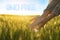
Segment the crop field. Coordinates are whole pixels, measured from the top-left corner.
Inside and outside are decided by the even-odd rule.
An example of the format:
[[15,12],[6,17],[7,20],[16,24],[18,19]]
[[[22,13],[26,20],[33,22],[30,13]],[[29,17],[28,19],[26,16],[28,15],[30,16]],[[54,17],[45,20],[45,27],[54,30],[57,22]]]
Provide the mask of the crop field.
[[58,16],[52,19],[43,26],[45,27],[43,27],[36,32],[32,31],[32,29],[27,26],[32,22],[31,19],[37,16],[25,16],[11,15],[0,15],[0,40],[60,40],[60,16]]

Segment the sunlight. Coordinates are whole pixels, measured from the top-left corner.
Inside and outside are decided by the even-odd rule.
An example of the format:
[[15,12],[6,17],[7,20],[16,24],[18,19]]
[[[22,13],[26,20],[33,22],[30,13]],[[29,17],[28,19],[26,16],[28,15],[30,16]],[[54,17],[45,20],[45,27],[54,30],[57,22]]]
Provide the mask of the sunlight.
[[[6,14],[4,13],[8,14],[21,15],[41,15],[42,14],[44,9],[46,8],[47,4],[46,0],[42,3],[42,0],[0,0],[1,1],[0,6],[1,6],[0,9],[0,14]],[[46,4],[46,5],[45,6],[45,4]]]

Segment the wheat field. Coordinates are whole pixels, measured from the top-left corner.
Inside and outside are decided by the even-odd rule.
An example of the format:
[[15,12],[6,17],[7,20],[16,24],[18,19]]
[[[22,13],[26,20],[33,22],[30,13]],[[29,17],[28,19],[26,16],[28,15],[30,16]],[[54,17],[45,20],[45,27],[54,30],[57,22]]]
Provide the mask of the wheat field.
[[27,26],[31,23],[31,19],[37,16],[25,16],[11,15],[7,15],[3,14],[5,15],[0,15],[0,40],[60,40],[60,16],[56,17],[52,19],[43,26],[45,27],[43,27],[36,32],[32,31],[32,29]]

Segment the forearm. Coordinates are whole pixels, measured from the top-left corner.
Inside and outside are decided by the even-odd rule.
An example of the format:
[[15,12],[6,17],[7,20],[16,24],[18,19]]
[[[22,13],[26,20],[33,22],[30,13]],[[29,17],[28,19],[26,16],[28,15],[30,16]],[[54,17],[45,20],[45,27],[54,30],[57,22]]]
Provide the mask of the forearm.
[[41,16],[42,18],[47,16],[53,11],[56,6],[60,1],[60,0],[53,0],[48,4],[47,8],[46,8]]
[[52,0],[48,5],[46,9],[43,11],[50,11],[51,12],[60,1],[60,0]]
[[48,21],[54,17],[56,16],[53,14],[48,14],[50,15],[44,18],[43,19],[39,24],[39,29],[45,25]]
[[52,14],[50,14],[44,18],[43,19],[39,24],[40,27],[44,26],[44,24],[54,17],[60,15],[60,3],[58,3],[54,9],[51,13]]
[[51,2],[46,9],[45,9],[43,14],[38,18],[34,21],[33,22],[30,26],[34,28],[36,28],[33,26],[39,25],[41,27],[47,22],[54,17],[59,15],[60,13],[60,2],[59,4],[60,0],[54,0],[52,1]]

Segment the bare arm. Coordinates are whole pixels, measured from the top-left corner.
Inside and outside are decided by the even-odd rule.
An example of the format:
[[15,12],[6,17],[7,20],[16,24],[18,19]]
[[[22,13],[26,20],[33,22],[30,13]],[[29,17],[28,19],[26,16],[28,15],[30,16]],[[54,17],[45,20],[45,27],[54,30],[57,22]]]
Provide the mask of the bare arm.
[[54,9],[51,13],[52,14],[48,14],[50,15],[44,18],[43,19],[40,23],[39,26],[41,27],[51,19],[56,16],[60,15],[60,3],[58,3]]
[[[40,25],[40,27],[43,25],[49,20],[54,17],[54,14],[58,13],[57,9],[58,10],[56,6],[57,5],[59,4],[59,0],[55,0],[51,1],[51,2],[47,7],[42,15],[42,17],[36,19],[31,25],[31,27],[36,28],[33,26]],[[56,13],[51,13],[54,12],[57,11]],[[43,20],[47,19],[46,20],[46,21]],[[49,17],[48,15],[49,13]],[[60,10],[60,9],[59,8],[59,10]],[[54,10],[56,11],[53,11]],[[47,12],[48,11],[50,12]],[[52,15],[53,15],[53,16],[52,17]],[[48,20],[48,18],[49,18],[49,19]]]

